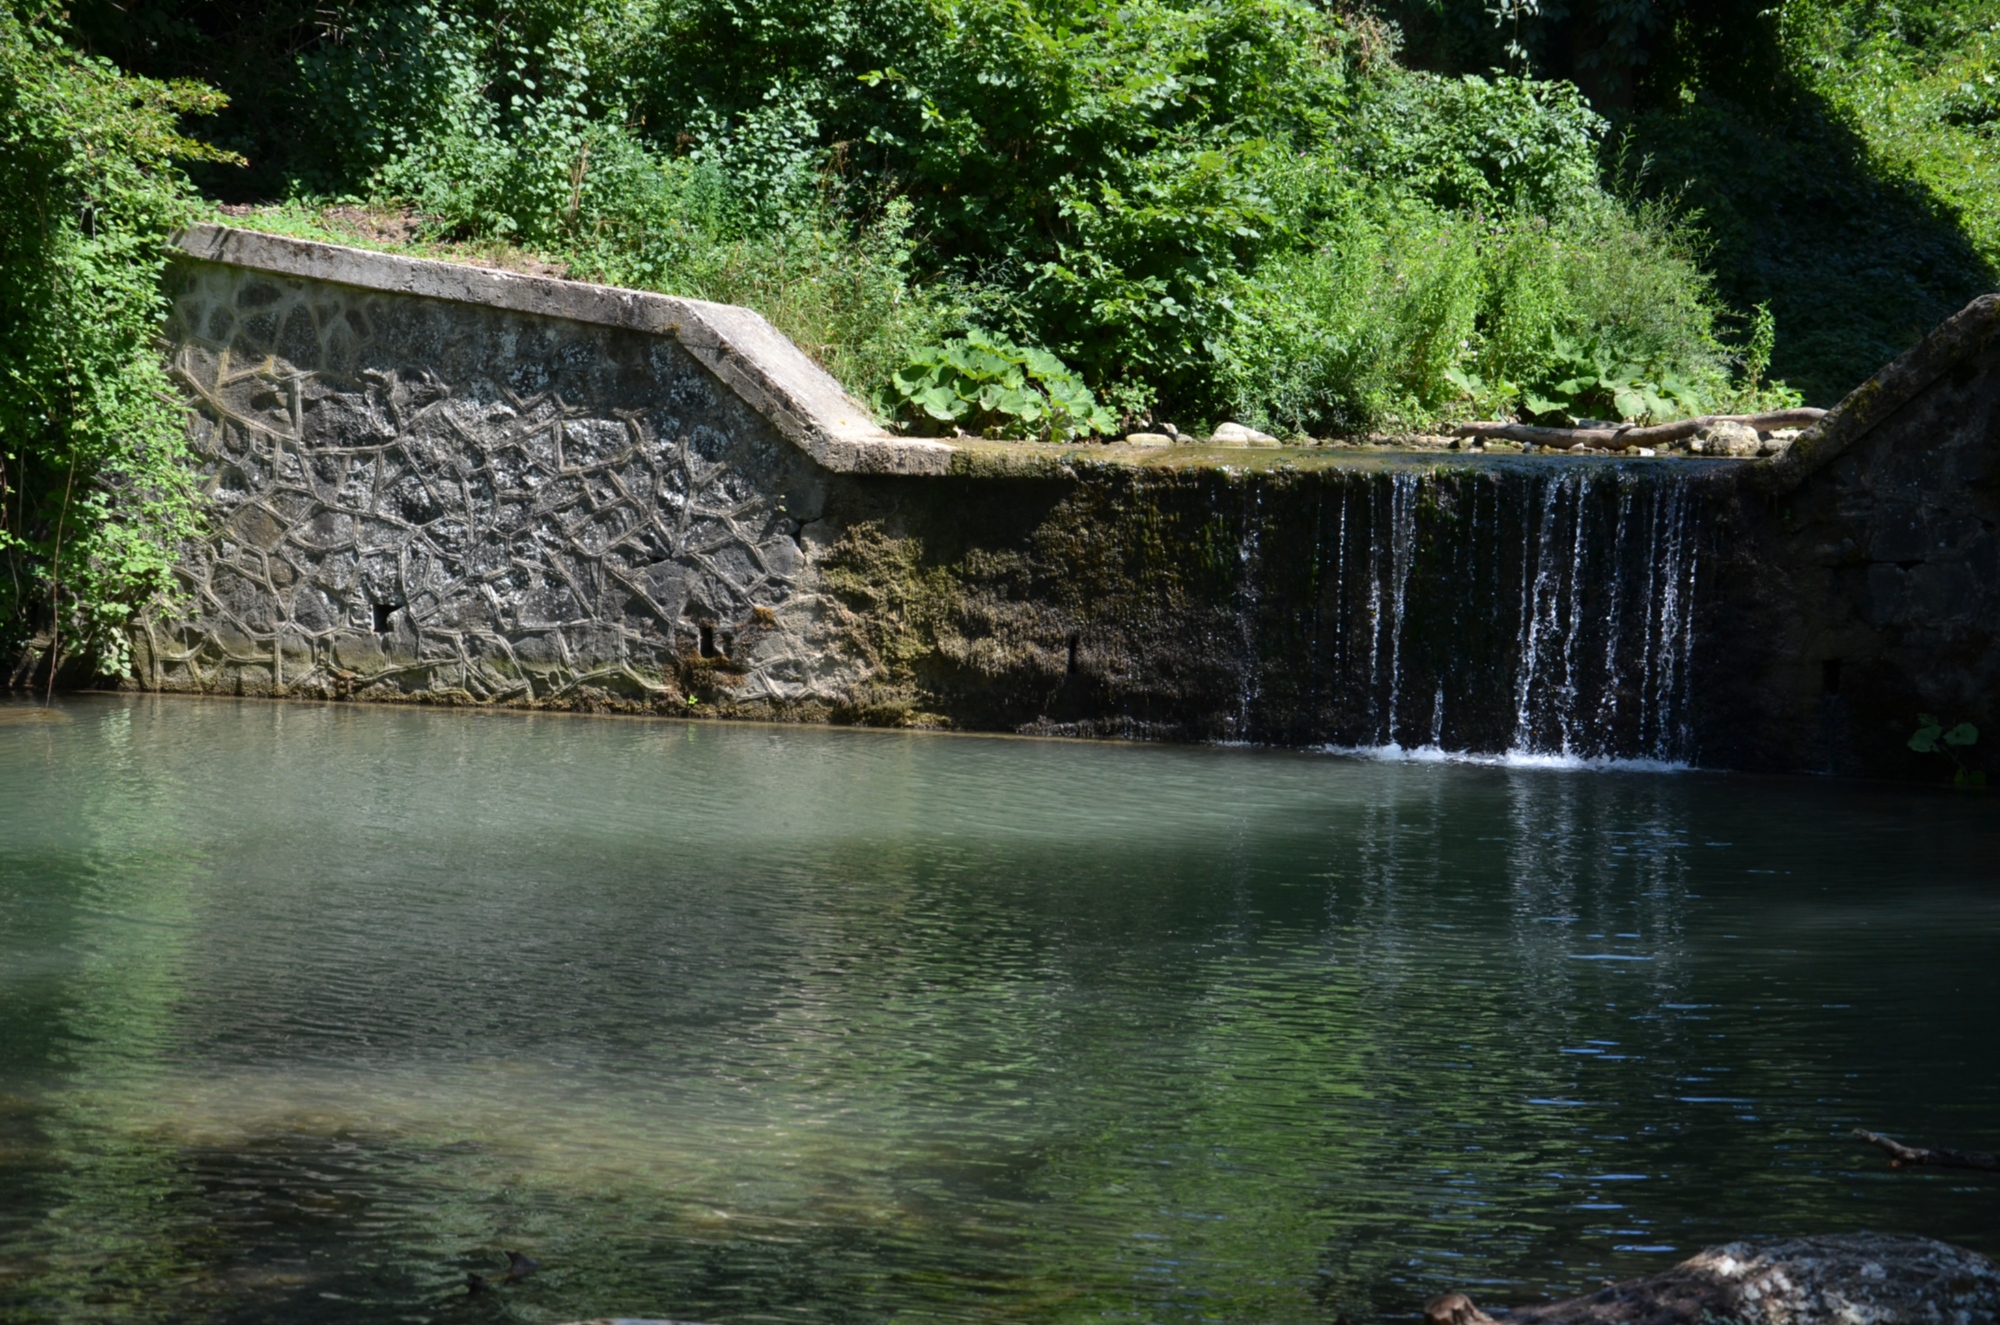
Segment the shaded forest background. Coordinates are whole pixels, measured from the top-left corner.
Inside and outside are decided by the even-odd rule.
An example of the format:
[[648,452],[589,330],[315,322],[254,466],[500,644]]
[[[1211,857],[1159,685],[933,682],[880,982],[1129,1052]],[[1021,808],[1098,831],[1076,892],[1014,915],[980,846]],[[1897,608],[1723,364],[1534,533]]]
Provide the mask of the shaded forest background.
[[152,348],[164,234],[197,215],[348,242],[494,261],[754,306],[807,348],[894,427],[1063,438],[1170,419],[1190,429],[1231,417],[1290,436],[1363,436],[1480,417],[1661,417],[1836,399],[1995,279],[2000,0],[1784,0],[1767,8],[1721,0],[748,0],[80,0],[67,10],[9,0],[0,12],[0,503],[0,635],[64,624],[79,651],[115,668],[131,606],[171,587],[170,549],[199,519],[181,475],[177,420]]

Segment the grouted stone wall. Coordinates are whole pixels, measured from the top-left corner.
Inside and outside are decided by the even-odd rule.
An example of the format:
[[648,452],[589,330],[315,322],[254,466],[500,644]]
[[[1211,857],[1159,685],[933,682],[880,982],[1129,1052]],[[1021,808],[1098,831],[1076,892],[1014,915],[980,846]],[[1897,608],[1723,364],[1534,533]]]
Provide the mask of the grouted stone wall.
[[[212,507],[214,535],[181,563],[194,610],[183,619],[141,622],[134,673],[149,688],[213,692],[523,702],[679,703],[725,675],[739,704],[822,704],[849,691],[856,671],[828,602],[805,572],[798,534],[824,503],[828,470],[799,437],[801,410],[759,410],[675,335],[301,276],[286,270],[293,245],[259,267],[187,258],[174,271],[170,366],[190,401],[190,433]],[[358,253],[335,272],[393,285],[400,260]],[[843,420],[848,461],[871,440],[909,468],[907,447]],[[867,418],[834,390],[833,405]]]

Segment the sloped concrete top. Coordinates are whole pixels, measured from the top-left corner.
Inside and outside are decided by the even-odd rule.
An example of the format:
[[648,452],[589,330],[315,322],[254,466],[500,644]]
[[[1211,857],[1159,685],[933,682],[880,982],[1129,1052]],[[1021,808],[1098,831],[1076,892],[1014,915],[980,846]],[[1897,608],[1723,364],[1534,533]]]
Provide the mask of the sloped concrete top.
[[1920,342],[1863,383],[1799,437],[1784,455],[1769,463],[1760,477],[1764,485],[1777,492],[1789,491],[1847,451],[1926,390],[1986,352],[2000,333],[2000,293],[1978,296],[1938,326]]
[[674,337],[690,354],[818,463],[839,473],[944,474],[950,467],[953,448],[944,442],[899,438],[876,426],[865,408],[793,343],[753,310],[736,306],[385,253],[200,222],[177,234],[174,245],[193,258],[271,273],[417,297],[481,305],[523,313]]

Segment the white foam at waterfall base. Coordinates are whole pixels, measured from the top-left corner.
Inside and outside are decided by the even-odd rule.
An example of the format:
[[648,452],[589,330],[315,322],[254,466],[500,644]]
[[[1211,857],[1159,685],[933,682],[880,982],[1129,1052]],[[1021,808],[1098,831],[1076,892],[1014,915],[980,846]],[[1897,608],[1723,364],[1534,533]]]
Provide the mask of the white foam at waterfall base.
[[1687,762],[1640,757],[1582,756],[1573,754],[1515,749],[1499,752],[1451,751],[1435,744],[1412,747],[1392,743],[1368,746],[1326,744],[1312,748],[1316,753],[1394,763],[1425,764],[1458,764],[1478,766],[1565,771],[1609,771],[1663,773],[1694,771],[1695,766]]

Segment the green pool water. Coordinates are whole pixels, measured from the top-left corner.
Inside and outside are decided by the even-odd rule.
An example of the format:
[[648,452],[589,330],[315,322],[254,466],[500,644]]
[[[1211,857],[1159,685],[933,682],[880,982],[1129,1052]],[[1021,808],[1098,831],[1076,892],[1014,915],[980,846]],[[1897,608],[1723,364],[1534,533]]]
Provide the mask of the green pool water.
[[[1853,1124],[1966,1148],[2000,1149],[2000,810],[1991,798],[1924,789],[1704,774],[1397,764],[1330,755],[375,708],[102,697],[72,700],[52,722],[0,710],[0,1321],[558,1321],[619,1313],[709,1321],[1396,1321],[1447,1287],[1496,1306],[1666,1266],[1701,1245],[1746,1235],[1870,1228],[1931,1234],[2000,1253],[2000,1185],[1933,1171],[1896,1173],[1844,1134]],[[471,1295],[467,1272],[496,1273],[510,1248],[541,1260],[534,1278]]]

